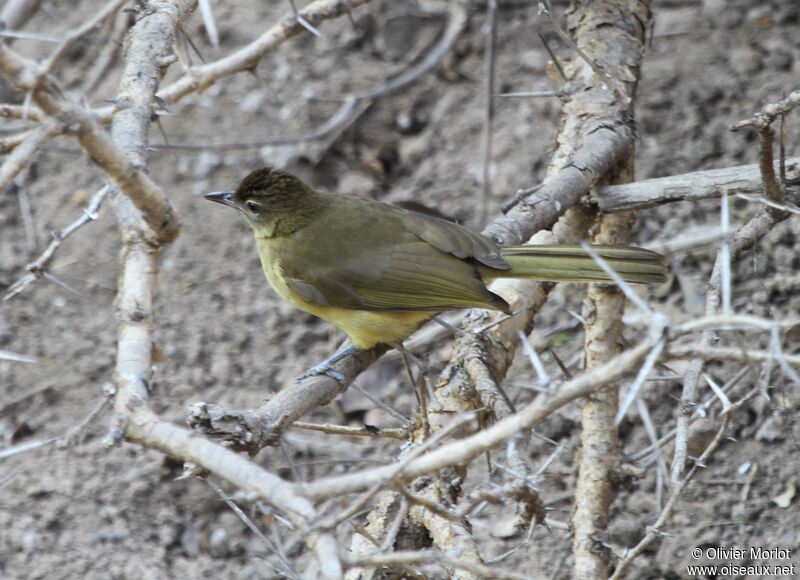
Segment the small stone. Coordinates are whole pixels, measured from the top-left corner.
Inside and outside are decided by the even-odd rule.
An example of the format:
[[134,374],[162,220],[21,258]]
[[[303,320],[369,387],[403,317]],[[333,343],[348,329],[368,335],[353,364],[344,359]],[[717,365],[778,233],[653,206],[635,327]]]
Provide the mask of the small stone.
[[530,49],[521,53],[516,60],[524,72],[541,74],[545,73],[550,58],[544,50]]
[[266,90],[259,89],[250,92],[243,98],[239,104],[240,110],[246,113],[256,112],[260,107],[266,95]]
[[766,69],[778,71],[789,71],[792,67],[793,61],[793,57],[791,53],[781,48],[770,53],[764,60],[764,66]]
[[749,75],[755,73],[760,70],[762,63],[761,55],[755,50],[749,47],[736,47],[731,50],[729,54],[729,61],[733,70],[742,75]]
[[216,169],[222,165],[222,161],[221,156],[210,151],[202,151],[195,156],[195,161],[193,174],[195,178],[206,178]]
[[191,524],[186,526],[180,536],[180,543],[184,555],[190,558],[197,557],[199,550],[197,540],[197,532],[194,525]]
[[179,536],[177,527],[170,525],[164,525],[159,528],[157,535],[159,544],[164,547],[170,547],[178,543]]
[[744,19],[744,16],[741,11],[735,8],[729,8],[722,12],[719,17],[719,21],[722,27],[729,30],[734,29],[741,25]]
[[222,527],[216,527],[209,536],[209,551],[212,557],[222,558],[227,556],[229,552],[227,543],[229,535],[226,529]]
[[756,440],[767,442],[778,442],[785,439],[786,429],[783,419],[779,413],[776,413],[767,418],[756,433]]
[[41,544],[37,535],[35,532],[28,532],[23,535],[21,543],[22,549],[26,552],[32,552],[37,550],[41,548]]
[[50,495],[58,490],[58,486],[55,480],[50,478],[42,478],[35,484],[28,488],[27,495],[32,498],[42,498]]
[[98,545],[104,543],[106,540],[106,535],[102,532],[96,531],[91,534],[90,541],[91,545]]
[[397,420],[386,411],[380,408],[374,408],[367,411],[364,416],[363,424],[378,428],[378,429],[395,427],[397,424]]
[[119,509],[114,506],[106,505],[99,508],[98,515],[106,521],[110,522],[119,515]]

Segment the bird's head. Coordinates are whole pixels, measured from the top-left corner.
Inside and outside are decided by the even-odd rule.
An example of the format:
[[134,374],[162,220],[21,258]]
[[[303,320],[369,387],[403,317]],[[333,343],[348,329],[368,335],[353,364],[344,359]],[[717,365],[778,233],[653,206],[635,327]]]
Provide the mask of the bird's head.
[[221,191],[205,194],[205,199],[238,209],[247,218],[257,237],[270,237],[292,233],[313,219],[315,210],[320,206],[321,198],[313,188],[295,176],[287,172],[269,167],[263,167],[248,174],[234,191]]

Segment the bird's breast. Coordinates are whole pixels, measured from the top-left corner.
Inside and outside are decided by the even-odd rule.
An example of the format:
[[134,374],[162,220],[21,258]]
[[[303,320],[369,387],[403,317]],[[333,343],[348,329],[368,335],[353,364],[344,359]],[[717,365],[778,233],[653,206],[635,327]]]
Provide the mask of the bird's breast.
[[258,247],[263,269],[268,282],[280,296],[302,310],[332,323],[347,334],[355,347],[359,349],[367,349],[381,343],[400,343],[411,334],[426,320],[433,316],[436,312],[404,311],[385,311],[361,310],[336,306],[325,306],[308,302],[288,285],[281,265],[280,249],[273,239],[258,238]]

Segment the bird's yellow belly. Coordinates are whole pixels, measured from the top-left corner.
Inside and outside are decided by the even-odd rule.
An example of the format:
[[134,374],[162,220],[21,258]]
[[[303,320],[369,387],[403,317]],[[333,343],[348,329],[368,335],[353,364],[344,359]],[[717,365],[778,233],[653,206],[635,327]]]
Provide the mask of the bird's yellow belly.
[[411,334],[425,321],[433,316],[436,312],[402,311],[376,311],[360,310],[331,306],[322,306],[308,302],[298,295],[285,283],[282,273],[271,263],[268,252],[260,252],[264,271],[269,283],[280,296],[302,310],[330,322],[345,332],[357,349],[368,349],[380,343],[388,344],[401,342]]
[[301,308],[333,324],[343,330],[349,337],[355,347],[359,349],[365,349],[370,348],[380,343],[391,344],[400,343],[417,329],[423,322],[431,317],[434,313],[423,312],[391,311],[372,311],[356,310],[333,307],[322,308],[297,304]]

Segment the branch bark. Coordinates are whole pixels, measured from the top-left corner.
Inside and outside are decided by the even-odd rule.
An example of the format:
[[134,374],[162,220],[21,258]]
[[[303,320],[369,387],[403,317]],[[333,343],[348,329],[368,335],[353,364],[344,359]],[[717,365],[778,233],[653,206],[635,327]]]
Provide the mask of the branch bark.
[[[614,213],[657,206],[678,201],[697,201],[721,196],[723,192],[751,195],[764,193],[764,183],[761,177],[761,170],[758,164],[731,167],[694,172],[673,176],[650,179],[632,183],[601,186],[592,191],[589,197],[589,203],[594,204],[603,212]],[[800,157],[786,158],[786,178],[788,186],[793,187],[800,185]],[[774,167],[778,168],[778,160]]]

